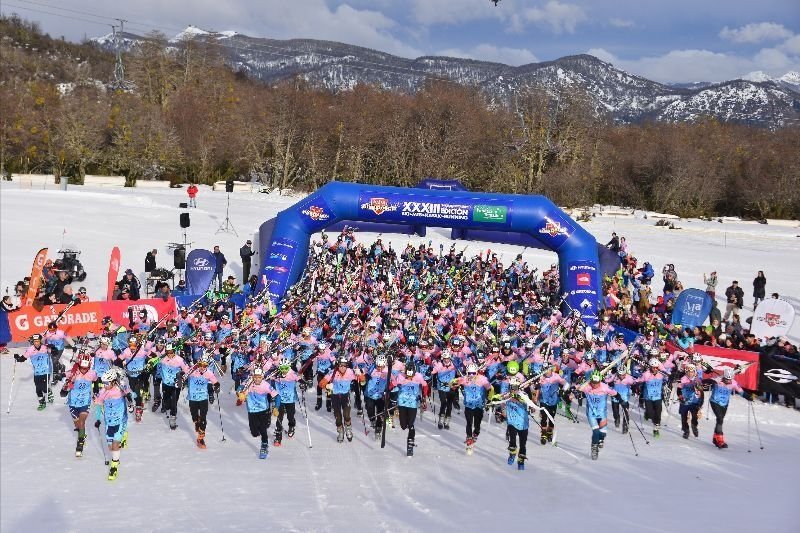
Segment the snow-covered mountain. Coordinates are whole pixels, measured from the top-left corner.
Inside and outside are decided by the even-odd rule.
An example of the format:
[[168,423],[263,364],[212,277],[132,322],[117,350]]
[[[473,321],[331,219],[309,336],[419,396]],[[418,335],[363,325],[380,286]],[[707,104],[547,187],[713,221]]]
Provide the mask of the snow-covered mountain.
[[[777,127],[800,120],[800,74],[792,71],[777,80],[755,72],[746,79],[714,84],[706,83],[666,85],[627,73],[590,55],[567,56],[556,60],[513,67],[503,64],[458,58],[430,56],[408,59],[370,49],[336,42],[303,39],[281,40],[251,37],[233,32],[210,32],[190,26],[169,41],[176,46],[187,39],[203,39],[221,47],[231,68],[269,84],[299,76],[313,85],[336,91],[351,89],[359,83],[374,84],[394,91],[415,92],[429,80],[441,79],[481,88],[493,102],[515,105],[515,97],[528,88],[545,89],[555,97],[567,90],[577,89],[586,93],[597,110],[608,113],[618,122],[636,122],[644,120],[689,121],[710,115],[721,120]],[[107,38],[97,43],[107,48],[113,45]]]

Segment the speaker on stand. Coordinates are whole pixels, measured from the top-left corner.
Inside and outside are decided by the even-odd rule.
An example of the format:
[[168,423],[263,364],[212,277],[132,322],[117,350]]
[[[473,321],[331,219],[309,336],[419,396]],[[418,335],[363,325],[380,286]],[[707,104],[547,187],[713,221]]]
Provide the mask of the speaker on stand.
[[234,228],[230,220],[229,214],[230,202],[230,195],[234,190],[234,180],[226,180],[225,184],[225,188],[227,195],[226,217],[216,232],[217,234],[221,232],[230,233],[235,234],[238,238],[238,234]]

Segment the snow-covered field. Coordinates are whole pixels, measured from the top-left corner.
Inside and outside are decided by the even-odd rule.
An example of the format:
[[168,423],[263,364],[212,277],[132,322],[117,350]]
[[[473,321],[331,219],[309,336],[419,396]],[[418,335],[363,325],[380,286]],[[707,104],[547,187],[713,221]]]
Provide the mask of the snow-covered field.
[[[109,484],[97,433],[91,428],[84,458],[73,458],[75,436],[66,406],[60,398],[43,412],[37,412],[30,364],[17,364],[11,415],[6,413],[14,360],[4,355],[0,361],[0,395],[4,408],[0,418],[0,531],[85,531],[91,528],[146,531],[219,531],[247,527],[297,531],[477,531],[504,527],[567,532],[589,527],[596,531],[798,531],[795,502],[800,413],[783,407],[754,404],[764,447],[761,451],[746,401],[734,398],[724,428],[730,448],[720,452],[710,443],[713,421],[702,420],[700,439],[682,440],[673,406],[661,438],[647,444],[634,428],[635,457],[630,438],[612,428],[598,462],[588,459],[590,433],[582,413],[579,425],[559,417],[559,447],[540,446],[535,425],[529,438],[527,471],[519,472],[505,464],[504,428],[486,420],[473,457],[464,456],[463,416],[455,415],[451,431],[438,430],[429,413],[417,424],[417,453],[410,459],[404,455],[405,434],[391,432],[382,451],[354,417],[355,441],[336,444],[333,418],[324,411],[309,411],[312,450],[302,414],[298,414],[298,433],[265,461],[257,460],[258,442],[249,436],[245,409],[235,407],[228,376],[224,380],[221,410],[226,440],[222,442],[216,404],[209,413],[208,450],[196,449],[187,404],[180,400],[178,431],[170,431],[163,417],[147,412],[142,424],[132,424],[128,448],[123,450],[119,480]],[[142,271],[145,252],[157,247],[159,265],[173,265],[165,243],[182,241],[177,204],[186,200],[185,190],[87,189],[75,187],[68,191],[20,190],[15,182],[0,185],[0,276],[4,287],[27,275],[35,252],[49,245],[52,258],[62,241],[78,246],[88,277],[84,283],[95,300],[105,293],[108,258],[113,245],[121,247],[123,267]],[[741,281],[751,306],[749,286],[758,269],[766,271],[768,293],[777,292],[797,306],[800,295],[797,267],[800,262],[800,229],[737,223],[679,221],[682,231],[656,228],[653,219],[599,217],[584,226],[605,243],[613,230],[627,238],[634,254],[656,267],[673,262],[685,287],[701,287],[703,273],[718,270],[721,294],[733,278]],[[241,273],[237,250],[261,222],[300,198],[238,193],[231,196],[231,219],[240,236],[214,234],[225,215],[225,195],[202,187],[188,233],[195,247],[221,246],[233,274]],[[553,253],[526,249],[525,259],[542,269],[557,259]],[[510,262],[520,247],[493,245]],[[429,230],[432,240],[449,245],[446,230]],[[409,237],[397,235],[383,238],[401,249]],[[794,325],[791,338],[800,339],[800,326]],[[470,250],[490,245],[469,243]]]

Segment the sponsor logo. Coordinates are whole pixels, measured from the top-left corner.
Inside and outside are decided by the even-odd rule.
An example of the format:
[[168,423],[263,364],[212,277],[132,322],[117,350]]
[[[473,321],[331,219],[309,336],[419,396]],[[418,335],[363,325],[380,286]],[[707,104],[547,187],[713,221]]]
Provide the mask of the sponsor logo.
[[278,267],[274,267],[275,272],[284,273],[288,272],[288,270],[286,267],[280,266],[276,266]]
[[591,277],[589,273],[578,273],[576,277],[576,281],[578,286],[590,286],[591,284]]
[[269,254],[269,259],[279,259],[283,261],[287,261],[288,260],[288,256],[286,254],[274,252]]
[[201,268],[207,266],[208,266],[209,263],[208,259],[204,258],[196,258],[193,263],[196,267]]
[[323,221],[327,220],[331,218],[329,214],[327,214],[323,208],[311,205],[306,209],[301,210],[301,213],[309,217],[314,221]]
[[592,271],[596,271],[595,267],[591,265],[571,265],[569,269],[570,271],[581,270]]
[[689,296],[684,303],[683,310],[684,314],[695,317],[700,317],[702,309],[704,300],[702,298],[695,296]]
[[426,202],[403,202],[401,214],[405,216],[417,218],[441,219],[454,220],[469,220],[470,206],[459,204],[445,204]]
[[[134,305],[129,307],[132,311],[134,317],[139,317],[139,312],[143,310],[147,312],[147,316],[146,320],[150,321],[153,320],[157,321],[159,317],[158,316],[158,311],[153,307],[149,305]],[[127,311],[121,315],[122,321],[127,320],[128,316]]]
[[368,202],[361,204],[360,208],[371,211],[377,215],[380,215],[386,212],[394,212],[399,208],[399,204],[392,204],[385,198],[370,198]]
[[[14,324],[19,331],[29,331],[32,325],[37,330],[45,329],[49,323],[57,318],[59,314],[47,315],[35,315],[32,319],[26,314],[19,314],[15,319]],[[61,326],[69,326],[75,324],[95,324],[99,322],[98,312],[69,312],[58,321]]]
[[272,241],[271,246],[271,247],[275,248],[276,247],[284,247],[292,249],[294,248],[294,246],[290,244],[286,243],[282,241]]
[[780,320],[782,315],[770,313],[766,313],[763,319],[763,321],[767,323],[767,325],[771,327],[775,327],[777,325],[784,323]]
[[762,374],[766,377],[772,381],[779,384],[785,384],[797,381],[799,378],[788,371],[784,369],[772,369]]
[[554,238],[560,235],[568,237],[569,235],[569,230],[565,227],[561,225],[558,221],[548,219],[544,227],[540,228],[539,233],[548,235]]
[[475,205],[473,212],[472,220],[476,222],[499,223],[505,223],[507,219],[507,207],[503,206],[479,205]]

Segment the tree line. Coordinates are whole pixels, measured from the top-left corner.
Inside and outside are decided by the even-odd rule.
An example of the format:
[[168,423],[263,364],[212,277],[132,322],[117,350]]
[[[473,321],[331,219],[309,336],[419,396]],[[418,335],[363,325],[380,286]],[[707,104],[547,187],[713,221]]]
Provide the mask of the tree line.
[[555,101],[544,91],[531,89],[519,94],[512,108],[491,103],[477,88],[432,80],[415,94],[402,94],[363,84],[342,93],[312,88],[299,77],[270,87],[226,66],[220,48],[191,40],[176,48],[155,32],[125,59],[128,90],[110,90],[95,80],[110,80],[114,56],[89,43],[73,44],[44,35],[36,25],[14,16],[0,18],[0,165],[9,172],[50,173],[79,181],[87,174],[123,174],[130,180],[165,179],[176,182],[208,183],[226,179],[259,179],[270,188],[313,190],[332,180],[403,186],[412,186],[425,177],[456,178],[473,190],[546,195],[563,206],[578,207],[599,203],[663,211],[687,217],[729,215],[753,218],[800,218],[800,127],[768,129],[719,122],[710,118],[691,123],[652,123],[621,125],[597,114],[586,95],[574,90]]

